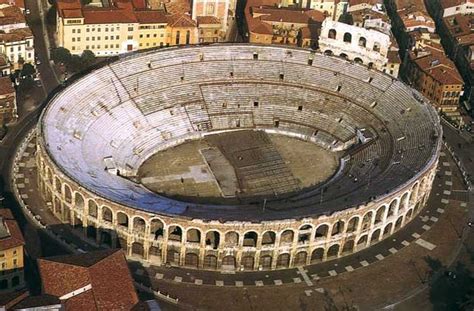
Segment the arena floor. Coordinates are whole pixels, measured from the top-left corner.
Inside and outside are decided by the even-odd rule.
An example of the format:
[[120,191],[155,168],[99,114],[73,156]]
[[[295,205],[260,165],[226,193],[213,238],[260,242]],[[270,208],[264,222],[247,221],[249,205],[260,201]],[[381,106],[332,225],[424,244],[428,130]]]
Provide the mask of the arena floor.
[[188,142],[155,154],[142,164],[137,175],[141,183],[154,192],[168,196],[197,202],[201,201],[217,203],[239,200],[246,200],[256,197],[268,197],[269,199],[316,185],[326,180],[334,174],[338,167],[338,154],[326,150],[314,144],[285,136],[270,134],[260,131],[250,131],[244,130],[207,136],[201,140]]

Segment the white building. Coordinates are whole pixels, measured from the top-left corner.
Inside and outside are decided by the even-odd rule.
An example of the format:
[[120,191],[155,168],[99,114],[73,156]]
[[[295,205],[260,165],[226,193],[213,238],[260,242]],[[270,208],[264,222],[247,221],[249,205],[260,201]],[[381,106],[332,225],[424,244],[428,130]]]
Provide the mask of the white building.
[[457,14],[469,15],[474,13],[474,0],[451,0],[447,1],[445,0],[440,1],[440,2],[443,9],[443,18]]
[[33,40],[33,34],[29,28],[21,28],[12,30],[7,33],[0,34],[0,53],[5,55],[13,67],[13,69],[21,68],[23,63],[30,63],[34,66],[34,58],[35,56]]
[[319,47],[321,51],[328,55],[340,56],[359,63],[382,70],[388,62],[388,54],[391,43],[390,36],[384,33],[375,30],[367,29],[333,21],[328,18],[323,21],[319,43]]

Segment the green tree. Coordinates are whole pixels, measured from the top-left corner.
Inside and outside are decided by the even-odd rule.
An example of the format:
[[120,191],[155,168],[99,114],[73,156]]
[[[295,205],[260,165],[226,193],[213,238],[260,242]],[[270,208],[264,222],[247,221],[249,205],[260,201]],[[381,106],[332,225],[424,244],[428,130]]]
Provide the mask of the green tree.
[[84,67],[84,65],[81,57],[77,55],[72,55],[69,61],[66,65],[69,72],[76,72],[81,71]]
[[21,73],[21,77],[30,77],[35,74],[36,71],[33,65],[29,63],[25,63],[22,68]]
[[92,51],[88,50],[84,50],[82,53],[81,57],[84,67],[88,67],[94,64],[96,59],[95,55]]
[[28,76],[23,79],[21,79],[20,84],[18,88],[18,92],[21,93],[28,92],[34,85],[34,81],[32,77],[30,76]]
[[71,54],[69,50],[65,48],[61,47],[60,47],[53,49],[51,52],[51,59],[56,63],[62,63],[66,64],[70,62],[71,58]]

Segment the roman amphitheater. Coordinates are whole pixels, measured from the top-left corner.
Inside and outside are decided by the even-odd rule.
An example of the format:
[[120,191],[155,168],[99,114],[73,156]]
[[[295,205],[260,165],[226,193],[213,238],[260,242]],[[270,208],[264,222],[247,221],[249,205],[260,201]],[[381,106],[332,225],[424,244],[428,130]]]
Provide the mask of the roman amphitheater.
[[437,114],[420,94],[390,76],[363,66],[303,49],[241,44],[216,44],[156,50],[127,56],[101,67],[78,79],[53,97],[43,113],[37,127],[37,149],[38,183],[42,196],[58,219],[80,229],[83,234],[101,244],[125,249],[129,257],[158,265],[166,264],[204,269],[233,270],[281,269],[326,261],[356,252],[388,237],[405,226],[421,210],[429,195],[437,164],[442,135]]

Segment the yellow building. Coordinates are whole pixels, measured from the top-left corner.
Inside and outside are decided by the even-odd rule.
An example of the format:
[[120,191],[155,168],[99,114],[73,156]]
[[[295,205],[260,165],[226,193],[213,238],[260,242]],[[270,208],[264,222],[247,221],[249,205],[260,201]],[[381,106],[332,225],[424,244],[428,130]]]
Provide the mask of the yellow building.
[[183,44],[194,44],[198,42],[198,35],[196,22],[191,19],[187,14],[181,13],[171,15],[162,10],[152,10],[144,6],[139,6],[139,1],[117,1],[111,0],[107,9],[95,6],[83,6],[79,0],[57,0],[57,30],[58,45],[68,49],[73,54],[80,54],[85,50],[90,50],[98,56],[109,56],[149,48]]
[[25,242],[19,227],[14,219],[10,210],[8,209],[0,209],[0,293],[18,289],[24,287],[24,248]]

